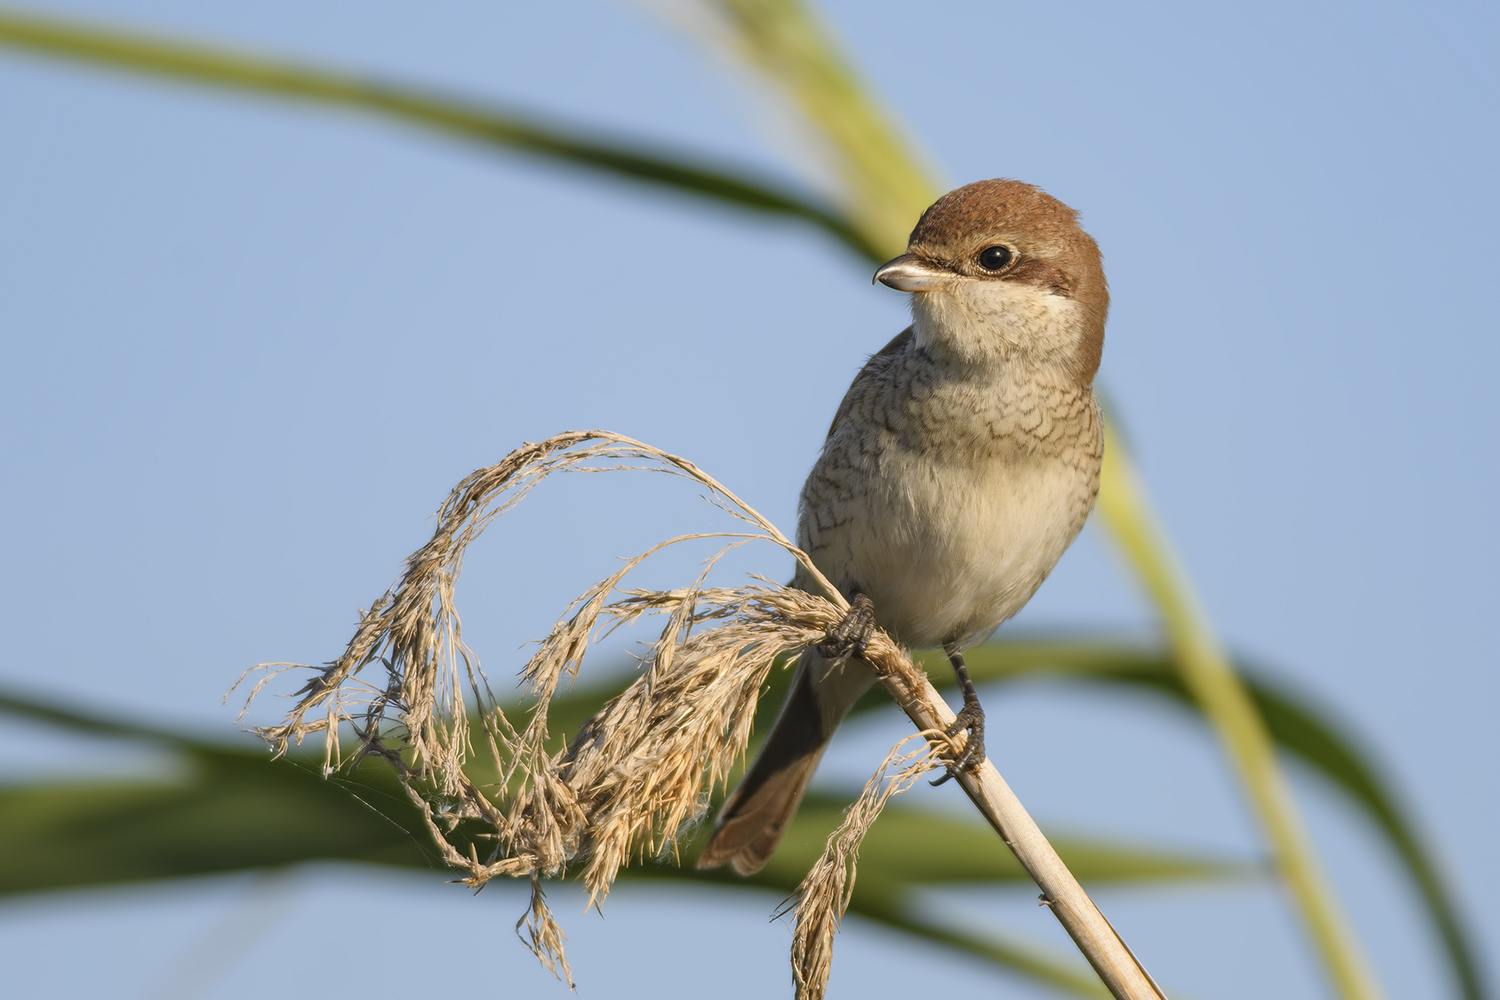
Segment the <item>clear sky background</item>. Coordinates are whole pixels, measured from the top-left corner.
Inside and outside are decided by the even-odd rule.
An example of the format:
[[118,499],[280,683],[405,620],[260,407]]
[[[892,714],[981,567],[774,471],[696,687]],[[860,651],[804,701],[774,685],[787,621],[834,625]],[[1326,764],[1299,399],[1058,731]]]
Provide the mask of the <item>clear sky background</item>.
[[[797,491],[850,376],[905,323],[905,296],[869,284],[869,267],[816,233],[344,115],[111,75],[0,52],[0,592],[4,683],[213,734],[234,727],[221,694],[251,663],[332,658],[363,607],[389,583],[452,482],[525,441],[567,428],[605,426],[692,457],[789,530]],[[857,63],[951,185],[994,175],[1032,180],[1075,207],[1103,248],[1115,298],[1101,379],[1208,610],[1232,647],[1335,710],[1388,770],[1438,849],[1483,951],[1500,945],[1495,645],[1497,330],[1497,7],[1478,3],[1055,4],[838,2],[823,7]],[[563,998],[510,933],[521,897],[504,886],[475,898],[435,877],[328,866],[270,882],[222,877],[162,888],[69,893],[0,903],[0,965],[15,996],[259,997],[287,982],[328,995],[444,989]],[[626,3],[102,0],[38,6],[369,71],[791,172],[799,161],[762,102],[663,22]],[[990,697],[990,751],[1044,825],[1251,857],[1258,840],[1217,749],[1195,725],[1144,704],[1033,686]],[[574,594],[654,539],[714,522],[697,500],[651,482],[578,478],[546,487],[471,558],[461,599],[467,633],[498,682]],[[582,997],[789,995],[788,934],[768,896],[629,886],[586,919],[578,895],[558,895]],[[1102,893],[1105,909],[1164,984],[1197,998],[1323,997],[1321,978],[1276,891],[1254,886]],[[1408,886],[1348,810],[1293,774],[1322,854],[1391,998],[1447,995]],[[1035,995],[1005,977],[850,920],[836,949],[832,996],[886,996],[944,984],[1008,998]],[[1151,614],[1091,528],[1017,623],[1151,634]],[[150,769],[151,759],[7,724],[8,776]],[[1060,949],[1067,944],[1030,893],[958,897],[966,911]],[[819,779],[842,787],[862,780],[901,726],[889,719],[843,734]],[[224,968],[194,966],[204,942],[254,929]],[[1095,733],[1088,754],[1057,748],[1059,725]],[[785,559],[763,551],[734,564],[782,577]]]

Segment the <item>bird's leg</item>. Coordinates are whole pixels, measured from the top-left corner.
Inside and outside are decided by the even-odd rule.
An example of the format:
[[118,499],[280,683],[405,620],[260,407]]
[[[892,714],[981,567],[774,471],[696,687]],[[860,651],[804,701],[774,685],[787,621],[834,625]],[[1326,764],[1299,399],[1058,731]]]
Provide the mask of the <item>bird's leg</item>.
[[943,784],[961,771],[982,763],[986,757],[984,742],[984,724],[985,714],[961,653],[955,646],[945,648],[962,691],[964,704],[957,714],[954,722],[945,729],[945,735],[952,736],[967,731],[967,741],[963,752],[955,759],[947,763],[947,770],[944,776],[932,782],[934,786]]
[[870,598],[856,589],[850,599],[850,608],[841,621],[827,633],[823,642],[815,647],[819,655],[830,660],[849,655],[862,659],[866,644],[875,627],[874,608]]

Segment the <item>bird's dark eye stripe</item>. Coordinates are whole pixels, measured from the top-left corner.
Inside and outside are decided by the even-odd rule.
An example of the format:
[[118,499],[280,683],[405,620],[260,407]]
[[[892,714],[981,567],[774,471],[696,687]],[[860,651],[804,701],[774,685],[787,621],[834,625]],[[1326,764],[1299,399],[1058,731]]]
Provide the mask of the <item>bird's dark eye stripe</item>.
[[1013,255],[1010,249],[1002,245],[992,245],[981,250],[978,256],[978,264],[987,271],[1000,271],[1007,267],[1012,261]]

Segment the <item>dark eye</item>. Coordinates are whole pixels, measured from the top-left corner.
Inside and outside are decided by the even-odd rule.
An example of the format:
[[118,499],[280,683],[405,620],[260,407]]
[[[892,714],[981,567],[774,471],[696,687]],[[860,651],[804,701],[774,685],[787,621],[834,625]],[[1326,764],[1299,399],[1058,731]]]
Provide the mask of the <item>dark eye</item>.
[[995,245],[984,248],[978,255],[978,264],[987,271],[999,271],[1005,269],[1013,261],[1013,255],[1010,249],[1002,245]]

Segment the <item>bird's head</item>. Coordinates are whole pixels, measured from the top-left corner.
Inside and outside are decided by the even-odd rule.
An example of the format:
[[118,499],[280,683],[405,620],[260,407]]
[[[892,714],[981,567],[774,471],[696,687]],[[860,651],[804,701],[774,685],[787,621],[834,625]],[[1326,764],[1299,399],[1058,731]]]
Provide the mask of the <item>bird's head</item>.
[[993,362],[1062,369],[1085,386],[1091,382],[1099,364],[1109,297],[1098,246],[1078,225],[1074,210],[1030,184],[997,178],[973,183],[944,195],[923,213],[910,237],[907,251],[876,270],[875,280],[911,294],[916,336],[919,341],[976,363]]

